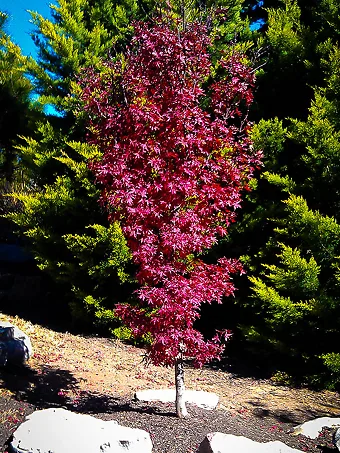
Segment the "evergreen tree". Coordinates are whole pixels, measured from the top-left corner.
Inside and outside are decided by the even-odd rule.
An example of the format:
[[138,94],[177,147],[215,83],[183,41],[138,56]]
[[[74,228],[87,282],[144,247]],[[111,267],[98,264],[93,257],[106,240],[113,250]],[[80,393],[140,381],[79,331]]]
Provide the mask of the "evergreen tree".
[[[262,176],[253,202],[265,221],[266,227],[249,214],[245,219],[249,224],[253,223],[261,239],[258,249],[252,248],[245,260],[249,262],[253,274],[250,278],[253,295],[239,302],[243,308],[248,307],[253,319],[244,317],[243,331],[250,343],[264,353],[276,353],[270,358],[274,368],[307,378],[310,382],[334,386],[339,384],[339,299],[339,189],[339,121],[337,113],[339,106],[339,34],[338,21],[340,6],[331,0],[317,3],[309,12],[315,20],[305,18],[303,8],[297,8],[297,3],[291,2],[300,20],[290,27],[284,9],[269,11],[267,38],[283,51],[280,58],[285,58],[288,51],[289,35],[293,40],[290,47],[294,53],[294,42],[301,43],[301,55],[304,59],[306,81],[318,83],[314,85],[306,116],[299,101],[290,107],[293,120],[279,120],[274,118],[260,121],[254,129],[255,146],[264,149],[266,169]],[[306,91],[302,91],[300,100],[306,103]],[[242,233],[248,232],[246,223]],[[267,105],[262,98],[262,109]]]
[[95,187],[93,179],[87,168],[87,162],[99,153],[95,148],[86,144],[86,133],[81,116],[76,117],[77,101],[76,79],[81,67],[91,65],[100,67],[102,58],[126,40],[131,30],[130,20],[146,12],[136,1],[117,2],[81,0],[60,0],[59,5],[52,5],[53,21],[47,20],[37,13],[31,12],[36,29],[33,38],[39,49],[37,62],[32,58],[22,58],[23,63],[33,80],[35,89],[41,96],[39,100],[41,104],[49,104],[59,111],[59,115],[49,116],[39,125],[36,138],[26,137],[26,144],[19,147],[21,158],[37,190],[27,195],[16,193],[12,195],[24,206],[21,212],[12,213],[10,217],[30,240],[31,248],[40,269],[46,271],[63,289],[66,301],[70,302],[74,318],[86,323],[112,323],[113,317],[111,310],[116,300],[125,300],[130,291],[122,289],[122,284],[129,280],[126,268],[129,261],[129,252],[118,224],[110,225],[98,204],[99,188]]
[[10,185],[13,181],[15,169],[18,163],[15,147],[19,140],[18,136],[33,132],[35,123],[39,110],[33,106],[30,97],[32,90],[32,85],[29,80],[25,77],[25,68],[22,62],[22,57],[20,48],[13,43],[10,38],[5,32],[6,24],[8,18],[6,14],[0,11],[0,102],[1,106],[0,119],[0,178],[6,188],[3,190],[9,190]]

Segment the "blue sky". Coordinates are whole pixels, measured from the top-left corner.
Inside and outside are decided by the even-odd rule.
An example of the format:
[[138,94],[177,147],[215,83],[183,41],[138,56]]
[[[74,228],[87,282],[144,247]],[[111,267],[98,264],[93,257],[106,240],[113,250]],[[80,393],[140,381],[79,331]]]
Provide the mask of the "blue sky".
[[29,34],[34,28],[30,22],[30,15],[27,10],[38,11],[42,16],[50,18],[50,10],[49,5],[51,2],[47,0],[0,0],[0,10],[6,12],[10,17],[7,25],[6,32],[11,36],[13,41],[21,47],[23,54],[35,56],[36,54],[34,45]]

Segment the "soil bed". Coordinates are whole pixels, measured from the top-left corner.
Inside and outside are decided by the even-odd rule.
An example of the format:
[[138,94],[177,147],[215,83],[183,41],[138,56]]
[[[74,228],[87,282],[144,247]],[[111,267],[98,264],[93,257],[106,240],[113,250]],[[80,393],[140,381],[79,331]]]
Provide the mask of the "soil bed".
[[338,393],[326,391],[320,392],[279,386],[268,380],[237,376],[233,373],[207,367],[201,370],[187,367],[185,375],[187,389],[216,392],[220,397],[220,404],[216,410],[210,411],[188,405],[190,417],[182,421],[175,417],[173,404],[135,402],[132,397],[136,390],[151,388],[168,388],[173,386],[173,370],[152,366],[146,367],[142,360],[144,350],[120,342],[98,337],[86,337],[53,331],[20,319],[6,316],[2,318],[12,322],[27,333],[31,338],[35,352],[27,367],[3,369],[0,376],[0,453],[5,451],[5,443],[15,429],[28,414],[39,408],[62,407],[81,413],[88,413],[105,420],[114,419],[122,425],[144,429],[150,432],[154,446],[154,453],[194,453],[207,433],[216,431],[245,436],[254,440],[263,442],[279,440],[294,448],[313,453],[338,451],[331,444],[331,430],[326,431],[316,441],[300,436],[293,436],[290,431],[297,424],[321,416],[340,416],[340,397]]

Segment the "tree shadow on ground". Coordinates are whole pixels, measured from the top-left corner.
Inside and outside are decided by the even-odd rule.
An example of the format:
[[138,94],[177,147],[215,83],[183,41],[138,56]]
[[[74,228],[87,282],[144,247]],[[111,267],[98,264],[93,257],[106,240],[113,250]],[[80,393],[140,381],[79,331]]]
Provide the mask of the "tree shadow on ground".
[[254,408],[250,412],[260,420],[265,418],[270,417],[277,421],[278,423],[287,424],[297,424],[302,423],[306,421],[321,417],[330,417],[330,412],[326,410],[314,410],[302,407],[299,409],[290,410],[288,409],[276,409],[270,408],[266,405],[257,401],[248,401],[246,402]]
[[172,417],[176,417],[174,404],[156,404],[144,403],[117,396],[116,397],[95,392],[86,391],[79,389],[79,381],[70,371],[51,367],[46,365],[39,371],[33,370],[27,366],[20,367],[14,366],[7,366],[0,370],[0,388],[6,389],[12,392],[15,396],[16,400],[25,402],[33,405],[39,409],[43,409],[53,407],[60,407],[80,413],[94,414],[105,413],[109,414],[119,412],[134,412]]
[[63,406],[65,402],[64,392],[78,388],[78,382],[74,376],[68,370],[55,369],[46,365],[39,371],[33,370],[27,366],[20,366],[9,365],[1,369],[0,376],[0,387],[11,391],[19,401],[24,401],[34,405],[40,408],[54,406]]
[[96,394],[89,392],[81,392],[80,398],[75,408],[77,412],[94,414],[104,413],[104,412],[109,414],[121,412],[134,412],[144,414],[164,416],[177,418],[174,404],[168,404],[156,402],[150,402],[144,403],[133,399],[129,399],[118,397],[114,397],[100,394]]
[[294,430],[293,428],[309,420],[312,420],[321,417],[329,416],[330,414],[325,410],[298,409],[293,411],[288,410],[276,409],[265,407],[258,402],[248,401],[248,404],[253,405],[254,409],[250,410],[252,415],[258,420],[258,424],[260,427],[263,422],[267,424],[270,419],[273,425],[268,428],[273,434],[282,432],[288,435],[292,435],[298,439],[300,451],[309,451],[310,442],[313,442],[314,445],[320,453],[334,453],[339,450],[334,445],[333,441],[336,427],[324,427],[320,435],[314,439],[310,439],[301,434],[294,435]]
[[[248,404],[252,405],[254,408],[251,412],[259,421],[264,420],[272,419],[274,424],[272,428],[274,432],[277,430],[282,431],[286,425],[292,425],[296,426],[305,422],[311,420],[321,417],[329,417],[330,413],[326,410],[314,410],[305,408],[297,409],[293,411],[289,410],[275,409],[265,406],[259,402],[248,401]],[[320,451],[320,453],[333,453],[338,450],[333,445],[333,438],[336,428],[323,428],[322,432],[319,437],[315,439],[315,444]],[[303,444],[304,436],[299,436],[301,444],[301,448],[305,447]],[[293,432],[293,428],[285,432],[292,435]],[[307,447],[306,445],[304,451],[308,451]]]

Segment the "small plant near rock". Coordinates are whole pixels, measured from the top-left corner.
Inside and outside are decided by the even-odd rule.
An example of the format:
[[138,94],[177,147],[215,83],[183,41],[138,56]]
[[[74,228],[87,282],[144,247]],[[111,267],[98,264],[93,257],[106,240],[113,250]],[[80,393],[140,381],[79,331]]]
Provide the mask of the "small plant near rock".
[[271,377],[271,381],[279,385],[283,385],[288,386],[292,384],[293,383],[292,378],[288,373],[281,371],[276,371]]

